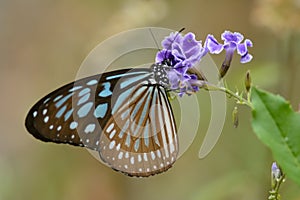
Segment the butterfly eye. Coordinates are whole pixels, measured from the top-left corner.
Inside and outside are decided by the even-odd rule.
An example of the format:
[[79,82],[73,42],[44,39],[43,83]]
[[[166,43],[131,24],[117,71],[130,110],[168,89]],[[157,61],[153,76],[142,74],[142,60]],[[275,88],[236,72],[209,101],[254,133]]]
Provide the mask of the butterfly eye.
[[88,77],[66,85],[54,91],[43,98],[37,103],[32,108],[27,115],[25,124],[28,131],[36,138],[47,142],[64,143],[77,146],[82,146],[97,151],[101,159],[112,168],[131,176],[148,176],[163,172],[172,166],[177,157],[178,151],[178,146],[176,126],[171,106],[168,100],[168,95],[166,90],[167,80],[163,65],[156,65],[148,69],[127,69],[115,71]]

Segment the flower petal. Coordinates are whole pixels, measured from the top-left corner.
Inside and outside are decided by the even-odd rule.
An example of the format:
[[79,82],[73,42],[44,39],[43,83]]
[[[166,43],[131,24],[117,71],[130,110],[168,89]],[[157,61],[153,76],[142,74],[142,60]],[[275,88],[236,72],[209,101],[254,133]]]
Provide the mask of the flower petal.
[[253,57],[251,54],[247,53],[245,55],[241,56],[240,62],[243,63],[247,63],[251,61]]
[[176,58],[180,60],[182,60],[186,59],[184,51],[181,45],[177,43],[176,43],[172,45],[172,53],[175,57]]
[[196,39],[195,41],[195,35],[193,33],[189,32],[190,33],[187,33],[184,37],[182,41],[182,47],[186,53],[186,51],[189,51],[189,49],[193,48],[199,45],[199,43]]
[[174,61],[174,57],[171,52],[172,51],[164,49],[160,51],[156,54],[156,58],[155,62],[157,63],[161,63],[167,60],[169,60],[172,64]]
[[246,54],[248,52],[247,47],[248,46],[244,43],[240,44],[238,44],[237,47],[237,53],[242,56]]
[[206,49],[208,49],[210,53],[215,54],[219,54],[223,49],[223,45],[219,43],[218,42],[213,35],[209,34],[206,39],[205,44],[206,45],[204,45]]
[[169,36],[165,37],[165,38],[162,42],[162,44],[161,42],[163,48],[169,50],[172,48],[172,44],[175,43],[181,43],[181,42],[183,38],[183,37],[180,33],[176,32],[174,33],[172,32]]
[[183,65],[176,67],[177,68],[174,67],[175,70],[178,74],[183,75],[187,72],[188,68],[189,67],[181,66]]
[[250,39],[246,39],[245,42],[248,47],[252,47],[253,45],[252,41]]
[[178,75],[175,70],[170,70],[168,73],[168,77],[170,85],[170,88],[173,89],[177,89],[179,86],[179,80],[180,80],[178,76]]
[[246,54],[248,51],[248,47],[252,47],[253,45],[252,41],[248,39],[247,39],[243,42],[245,43],[238,44],[237,47],[237,53],[242,56]]
[[237,32],[232,33],[232,32],[226,30],[221,36],[221,37],[225,44],[230,42],[234,42],[238,44],[239,43],[244,39],[244,37],[241,33]]

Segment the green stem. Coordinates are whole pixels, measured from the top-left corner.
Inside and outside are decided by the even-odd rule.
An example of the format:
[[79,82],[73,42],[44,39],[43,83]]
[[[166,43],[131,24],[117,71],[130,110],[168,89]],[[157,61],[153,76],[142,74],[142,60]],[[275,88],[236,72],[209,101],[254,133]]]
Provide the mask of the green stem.
[[270,194],[269,198],[267,199],[272,200],[279,200],[280,198],[279,190],[281,185],[285,179],[285,175],[281,175],[283,176],[278,180],[276,182],[275,186],[273,186],[272,190],[269,192]]
[[240,96],[232,91],[224,87],[218,86],[211,84],[207,83],[204,88],[209,91],[219,91],[224,92],[237,100],[237,103],[244,105],[246,105],[250,107],[251,108],[252,108],[252,104],[251,103],[250,98],[248,98],[246,99],[241,96]]

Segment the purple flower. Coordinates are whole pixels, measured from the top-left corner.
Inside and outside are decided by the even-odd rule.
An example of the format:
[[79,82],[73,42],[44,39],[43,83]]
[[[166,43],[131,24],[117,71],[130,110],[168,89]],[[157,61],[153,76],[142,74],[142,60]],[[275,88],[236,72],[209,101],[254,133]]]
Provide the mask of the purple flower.
[[195,39],[195,35],[190,32],[183,36],[179,32],[172,33],[162,41],[163,50],[157,53],[156,58],[156,62],[168,65],[170,68],[167,73],[169,78],[170,88],[179,92],[179,97],[186,93],[186,95],[199,90],[198,86],[193,86],[192,83],[197,80],[197,76],[192,74],[188,74],[188,69],[192,67],[201,60],[202,57],[207,53],[206,49],[202,47],[202,42]]
[[253,45],[252,41],[248,39],[247,39],[242,43],[244,37],[241,33],[235,32],[233,33],[229,31],[224,31],[224,32],[221,36],[221,37],[224,42],[224,44],[220,44],[215,38],[213,35],[209,34],[206,39],[205,46],[206,49],[212,54],[218,54],[224,50],[224,48],[226,52],[226,56],[224,61],[220,70],[220,77],[222,78],[226,73],[230,66],[231,61],[233,56],[233,54],[236,49],[237,53],[241,56],[240,62],[242,63],[246,63],[251,61],[253,57],[252,55],[248,53],[248,47],[252,47]]
[[248,38],[242,43],[244,38],[242,34],[235,32],[234,33],[225,30],[221,37],[225,44],[220,44],[213,35],[209,34],[206,39],[204,46],[202,46],[202,42],[195,39],[195,35],[190,32],[184,35],[178,32],[172,33],[161,42],[163,48],[156,56],[156,63],[166,65],[166,70],[169,82],[170,89],[178,92],[179,96],[186,94],[190,95],[190,94],[199,90],[199,88],[205,87],[206,81],[205,77],[201,74],[197,72],[193,68],[207,53],[218,54],[225,49],[226,53],[226,58],[222,65],[220,72],[220,77],[224,76],[229,68],[235,49],[240,56],[241,54],[241,63],[251,62],[252,56],[248,52],[248,47],[252,47],[252,43]]

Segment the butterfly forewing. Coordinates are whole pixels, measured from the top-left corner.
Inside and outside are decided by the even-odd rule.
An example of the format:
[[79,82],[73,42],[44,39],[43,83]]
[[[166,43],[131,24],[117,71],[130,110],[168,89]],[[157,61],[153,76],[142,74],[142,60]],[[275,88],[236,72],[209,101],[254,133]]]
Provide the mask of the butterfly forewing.
[[56,90],[43,98],[37,103],[32,108],[27,115],[25,124],[28,131],[34,136],[39,139],[47,142],[49,141],[57,143],[68,143],[72,145],[80,146],[84,145],[92,149],[97,148],[100,134],[103,130],[100,128],[104,126],[111,115],[111,97],[114,90],[117,94],[121,92],[119,79],[123,79],[131,82],[128,86],[135,84],[136,77],[140,77],[137,75],[143,75],[142,78],[146,79],[151,75],[149,70],[145,69],[124,69],[88,77],[66,85]]

